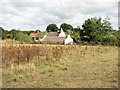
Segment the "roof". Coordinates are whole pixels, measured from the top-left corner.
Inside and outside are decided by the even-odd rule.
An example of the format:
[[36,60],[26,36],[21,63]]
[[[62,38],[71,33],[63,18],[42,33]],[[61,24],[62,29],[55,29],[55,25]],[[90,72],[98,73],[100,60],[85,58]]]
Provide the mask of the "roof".
[[48,36],[58,36],[60,34],[57,32],[48,32]]
[[62,37],[52,36],[48,36],[44,39],[43,40],[42,42],[47,42],[50,43],[48,42],[53,43],[63,43],[66,38],[67,37]]
[[40,32],[36,34],[35,37],[40,37],[42,33],[43,32]]
[[[48,36],[58,36],[60,34],[57,32],[47,32],[48,34]],[[40,37],[42,33],[43,32],[38,32],[40,33],[37,33],[35,37]]]
[[31,32],[30,37],[35,37],[37,33],[32,33]]

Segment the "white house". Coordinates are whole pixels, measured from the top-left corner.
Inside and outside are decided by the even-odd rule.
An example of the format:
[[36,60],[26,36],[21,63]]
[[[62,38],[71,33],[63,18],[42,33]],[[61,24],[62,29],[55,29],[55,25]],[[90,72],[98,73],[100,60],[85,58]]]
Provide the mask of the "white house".
[[66,36],[63,30],[62,29],[61,27],[61,32],[58,37],[66,37]]
[[70,35],[68,35],[64,42],[64,44],[73,44],[73,40]]

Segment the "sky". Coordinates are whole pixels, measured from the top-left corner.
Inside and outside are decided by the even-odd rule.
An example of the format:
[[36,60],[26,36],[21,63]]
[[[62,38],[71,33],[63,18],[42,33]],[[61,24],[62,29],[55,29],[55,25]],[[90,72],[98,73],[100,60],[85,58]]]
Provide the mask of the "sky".
[[100,17],[104,19],[106,16],[110,17],[110,21],[112,26],[113,26],[113,29],[118,29],[118,1],[120,0],[0,0],[0,27],[2,27],[6,30],[17,29],[24,31],[25,30],[29,31],[30,30],[34,30],[38,29],[42,31],[45,31],[47,26],[52,23],[57,24],[57,25],[59,28],[62,23],[66,23],[71,25],[75,28],[78,26],[82,27],[83,22],[89,18],[95,17],[99,18]]

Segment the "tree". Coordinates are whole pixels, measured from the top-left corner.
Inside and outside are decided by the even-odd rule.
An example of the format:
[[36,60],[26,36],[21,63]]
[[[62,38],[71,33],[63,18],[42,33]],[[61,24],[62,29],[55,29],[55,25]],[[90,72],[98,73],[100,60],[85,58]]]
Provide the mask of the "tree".
[[0,39],[2,39],[2,34],[4,31],[4,30],[1,26],[0,29]]
[[72,30],[74,30],[72,26],[72,25],[65,23],[64,23],[60,25],[60,29],[61,28],[66,32],[68,30],[74,31]]
[[45,34],[46,35],[49,36],[47,35],[49,34],[45,31],[41,33],[40,38],[43,38]]
[[74,42],[79,43],[80,43],[81,40],[80,35],[80,30],[81,32],[80,26],[77,26],[77,28],[74,28],[73,33],[71,35],[74,41]]
[[20,30],[12,29],[12,30],[8,32],[11,34],[12,34],[12,39],[14,39],[15,38],[17,33],[22,32]]
[[17,40],[23,43],[23,42],[26,43],[33,43],[33,42],[32,38],[28,36],[28,35],[21,32],[18,32],[15,37],[15,40]]
[[4,32],[4,30],[1,26],[0,29],[0,31]]
[[0,29],[2,36],[1,34],[2,38],[2,39],[6,39],[11,37],[12,36],[9,32],[8,30],[4,30],[1,26]]
[[46,29],[47,32],[53,31],[51,32],[57,32],[58,28],[56,24],[49,24]]
[[80,43],[81,38],[80,37],[80,32],[79,31],[77,32],[73,32],[72,35],[71,35],[74,41],[74,42],[79,43]]
[[101,23],[101,26],[99,31],[100,31],[96,36],[96,37],[99,36],[99,38],[97,40],[103,43],[112,43],[109,41],[113,39],[112,38],[116,39],[115,38],[114,36],[111,36],[112,27],[110,21],[109,22],[110,19],[107,15],[106,17],[103,21],[103,23]]
[[[66,30],[64,29],[65,32],[66,34],[66,35],[70,35],[73,39],[75,43],[79,43],[80,42],[80,27],[79,26],[77,28],[74,28],[72,26],[73,30],[72,29],[70,30],[70,29],[66,29]],[[71,26],[70,26],[71,27]]]
[[[36,31],[35,31],[29,30],[31,31],[21,31],[25,34],[30,35],[32,33],[36,33]],[[39,32],[40,32],[40,31],[39,30]]]
[[[100,18],[98,18],[98,19],[96,17],[89,19],[85,20],[85,21],[82,26],[83,28],[83,29],[81,33],[80,32],[81,40],[91,42],[97,43],[96,44],[100,42],[101,43],[106,43],[107,42],[108,44],[109,41],[109,37],[111,40],[111,33],[112,27],[110,21],[109,23],[110,18],[106,17],[105,20],[103,20],[103,24],[101,20],[103,19]],[[115,40],[115,37],[114,38]]]
[[80,30],[80,26],[77,26],[77,28],[74,28],[74,32],[78,32],[79,31],[80,33],[81,28]]
[[97,18],[90,18],[92,19],[85,20],[84,24],[82,25],[83,29],[83,35],[81,35],[81,39],[84,41],[89,41],[87,42],[93,41],[95,36],[96,36],[97,32],[96,19]]
[[109,20],[111,19],[107,16],[106,17],[103,21],[102,27],[104,31],[105,33],[106,31],[106,33],[111,31],[112,29],[113,31],[111,24]]

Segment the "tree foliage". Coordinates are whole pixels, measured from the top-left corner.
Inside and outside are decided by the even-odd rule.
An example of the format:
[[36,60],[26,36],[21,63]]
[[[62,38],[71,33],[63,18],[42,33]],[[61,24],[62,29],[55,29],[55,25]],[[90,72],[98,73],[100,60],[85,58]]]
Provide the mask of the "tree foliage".
[[58,28],[56,24],[49,24],[46,29],[47,32],[53,31],[51,32],[57,32]]
[[47,35],[49,34],[45,31],[41,33],[40,38],[43,38],[45,34],[46,35],[49,36]]
[[112,27],[110,21],[109,23],[110,18],[108,17],[106,17],[103,21],[103,23],[101,18],[96,19],[98,18],[95,17],[90,19],[85,20],[85,21],[82,26],[83,28],[83,29],[80,34],[82,42],[83,41],[93,42],[97,44],[98,43],[104,43],[105,42],[110,43],[110,39],[113,38],[115,39],[116,38],[112,36],[111,33]]
[[12,36],[11,38],[14,39],[17,33],[22,32],[19,30],[12,29],[9,33],[13,35]]
[[21,41],[23,43],[33,43],[33,42],[32,38],[28,36],[28,35],[21,32],[18,32],[15,36],[15,40]]
[[72,30],[74,30],[72,26],[72,25],[66,23],[62,23],[60,26],[60,28],[61,28],[66,32],[68,30],[74,31]]
[[[89,18],[86,20],[85,21],[82,26],[82,30],[79,25],[78,27],[77,25],[77,28],[73,28],[73,26],[69,24],[65,23],[62,23],[60,26],[60,30],[62,27],[63,31],[67,34],[65,35],[71,35],[71,36],[73,39],[75,43],[86,42],[90,43],[91,44],[103,44],[118,45],[119,42],[117,41],[120,41],[120,35],[119,37],[120,31],[114,30],[113,29],[110,22],[110,18],[107,16],[103,21],[102,18],[98,18],[94,17],[95,18]],[[32,39],[28,36],[32,33],[36,33],[36,31],[31,31],[33,30],[27,31],[22,31],[14,29],[10,30],[11,31],[5,30],[1,27],[0,26],[0,31],[2,31],[2,39],[14,39],[24,42],[31,43],[32,41]],[[46,33],[51,31],[53,32],[57,32],[59,29],[56,24],[49,24],[46,29],[46,31],[41,34],[40,38],[43,38],[44,35],[48,35],[48,33]]]
[[[29,30],[31,31],[21,31],[25,34],[30,35],[32,33],[36,33],[36,31],[35,31]],[[40,30],[39,32],[41,32]]]
[[0,28],[0,31],[3,32],[4,32],[4,30],[1,26]]

